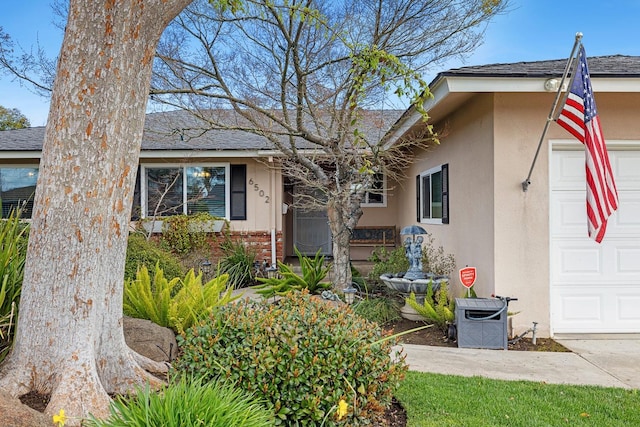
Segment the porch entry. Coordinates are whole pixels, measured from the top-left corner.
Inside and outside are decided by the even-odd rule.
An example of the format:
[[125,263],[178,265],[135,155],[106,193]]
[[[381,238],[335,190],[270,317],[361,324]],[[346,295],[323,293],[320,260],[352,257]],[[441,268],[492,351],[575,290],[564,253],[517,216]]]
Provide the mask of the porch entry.
[[332,242],[328,219],[326,210],[316,210],[306,211],[299,209],[294,209],[294,244],[302,255],[313,256],[320,249],[321,255],[330,256],[332,253]]

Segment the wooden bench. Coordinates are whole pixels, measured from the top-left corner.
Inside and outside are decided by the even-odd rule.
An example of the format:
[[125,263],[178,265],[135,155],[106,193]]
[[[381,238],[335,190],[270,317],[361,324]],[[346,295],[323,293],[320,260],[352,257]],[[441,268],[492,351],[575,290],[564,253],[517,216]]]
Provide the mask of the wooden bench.
[[356,246],[388,246],[395,247],[397,244],[397,230],[395,226],[363,226],[361,227],[356,227],[353,231],[350,241],[351,245]]

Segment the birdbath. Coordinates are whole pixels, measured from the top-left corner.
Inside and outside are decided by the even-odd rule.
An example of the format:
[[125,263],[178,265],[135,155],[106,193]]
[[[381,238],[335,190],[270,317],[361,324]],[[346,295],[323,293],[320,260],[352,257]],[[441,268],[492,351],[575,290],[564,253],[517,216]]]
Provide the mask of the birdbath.
[[[429,286],[431,286],[434,292],[438,290],[440,286],[441,278],[437,277],[432,273],[424,273],[422,270],[422,244],[425,239],[421,236],[428,233],[422,226],[413,225],[402,228],[400,232],[401,236],[407,236],[403,243],[405,250],[405,254],[409,263],[409,268],[405,273],[393,274],[385,273],[379,277],[389,289],[400,292],[406,299],[412,293],[416,295],[416,300],[419,304],[423,303]],[[406,319],[419,321],[425,319],[406,303],[401,309],[401,316]]]
[[424,279],[425,275],[422,269],[422,244],[425,239],[421,236],[428,233],[422,226],[412,225],[401,228],[400,235],[403,236],[408,236],[403,243],[405,248],[405,254],[409,263],[409,268],[403,277],[408,280],[413,280]]

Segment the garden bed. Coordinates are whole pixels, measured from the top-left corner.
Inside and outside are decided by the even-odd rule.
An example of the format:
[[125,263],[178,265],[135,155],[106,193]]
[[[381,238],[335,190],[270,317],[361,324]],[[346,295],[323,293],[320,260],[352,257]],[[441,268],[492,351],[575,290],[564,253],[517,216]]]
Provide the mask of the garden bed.
[[[457,342],[448,340],[443,332],[435,326],[424,329],[401,336],[400,341],[407,344],[427,345],[434,346],[457,347]],[[525,351],[567,352],[571,352],[568,349],[550,338],[537,338],[536,345],[533,344],[530,338],[524,338],[514,344],[509,344],[508,350]],[[401,319],[389,325],[388,329],[391,329],[393,334],[424,326],[424,322]]]

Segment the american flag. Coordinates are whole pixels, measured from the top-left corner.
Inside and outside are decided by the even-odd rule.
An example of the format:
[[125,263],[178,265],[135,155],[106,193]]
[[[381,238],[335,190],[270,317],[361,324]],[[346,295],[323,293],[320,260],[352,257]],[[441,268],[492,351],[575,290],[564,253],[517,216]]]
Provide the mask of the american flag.
[[580,45],[577,64],[575,68],[569,93],[556,121],[560,125],[585,145],[587,196],[586,204],[588,221],[588,235],[600,244],[604,236],[608,218],[618,208],[618,197],[611,167],[597,112],[588,69],[584,47]]

